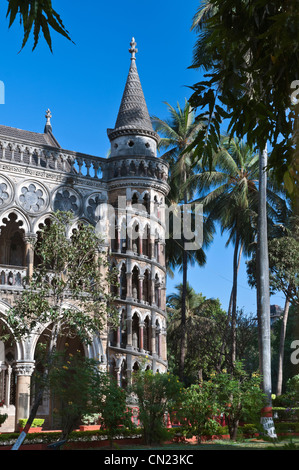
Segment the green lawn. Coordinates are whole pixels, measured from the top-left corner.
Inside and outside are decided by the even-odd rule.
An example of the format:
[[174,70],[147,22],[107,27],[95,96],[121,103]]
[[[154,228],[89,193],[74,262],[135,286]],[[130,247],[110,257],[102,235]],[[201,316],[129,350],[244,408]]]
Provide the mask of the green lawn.
[[[171,444],[158,447],[149,447],[140,445],[132,446],[115,446],[114,449],[118,451],[125,450],[125,451],[132,450],[158,450],[163,452],[168,450],[179,451],[210,450],[299,450],[299,437],[295,437],[293,438],[286,438],[275,443],[263,441],[262,439],[249,439],[235,442],[228,440],[216,440],[197,445],[187,444]],[[111,448],[105,447],[92,450],[111,450]]]

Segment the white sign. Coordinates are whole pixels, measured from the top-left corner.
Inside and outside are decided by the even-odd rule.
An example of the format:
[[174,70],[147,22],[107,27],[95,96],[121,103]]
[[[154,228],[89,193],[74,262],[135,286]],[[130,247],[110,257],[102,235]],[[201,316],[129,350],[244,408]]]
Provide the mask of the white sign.
[[274,424],[272,417],[261,417],[261,423],[268,436],[271,438],[276,439],[277,437]]

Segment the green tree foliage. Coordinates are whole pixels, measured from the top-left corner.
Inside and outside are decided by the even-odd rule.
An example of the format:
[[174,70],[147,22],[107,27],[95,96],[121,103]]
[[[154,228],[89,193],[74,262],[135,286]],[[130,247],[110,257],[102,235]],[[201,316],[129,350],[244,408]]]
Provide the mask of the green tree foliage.
[[[195,119],[195,115],[189,103],[185,99],[185,104],[183,108],[178,103],[176,108],[167,103],[168,110],[170,117],[165,121],[155,116],[151,117],[155,131],[161,134],[161,138],[159,142],[159,150],[167,150],[161,157],[169,163],[169,179],[170,191],[166,199],[168,205],[174,204],[183,206],[183,211],[190,211],[194,229],[198,230],[194,223],[194,207],[184,207],[187,204],[191,202],[194,197],[194,187],[185,184],[196,170],[192,161],[192,152],[187,151],[189,145],[193,142],[202,126],[201,122]],[[171,212],[169,236],[166,242],[166,260],[168,271],[169,272],[177,268],[182,272],[183,283],[181,310],[180,366],[179,375],[181,380],[183,379],[186,350],[186,305],[187,271],[188,265],[192,265],[197,264],[201,266],[205,264],[206,258],[202,246],[200,246],[193,250],[188,250],[185,245],[186,239],[184,235],[185,231],[184,224],[184,218],[179,218],[181,224],[181,237],[179,238],[173,234],[174,219]],[[211,232],[208,223],[203,225],[203,245],[207,245],[211,240]]]
[[215,399],[218,405],[220,412],[224,413],[225,419],[229,429],[230,438],[236,441],[238,427],[241,419],[247,422],[254,423],[258,423],[261,410],[266,402],[266,397],[261,388],[261,376],[257,373],[247,374],[241,362],[237,362],[233,374],[229,373],[225,370],[218,374],[211,374],[210,379],[214,389]]
[[[112,304],[113,298],[105,287],[116,282],[115,272],[110,271],[107,256],[102,253],[101,240],[96,236],[93,226],[82,224],[71,230],[74,223],[73,214],[66,212],[58,212],[52,215],[50,224],[42,227],[40,238],[32,242],[39,262],[35,268],[32,276],[8,314],[7,321],[14,332],[15,337],[21,339],[43,334],[46,340],[46,351],[45,362],[48,366],[43,369],[45,384],[55,354],[59,338],[70,338],[77,337],[82,343],[90,344],[94,334],[98,334],[107,325],[113,326],[116,321],[116,313]],[[44,390],[41,386],[29,416],[28,425],[32,422],[42,399]]]
[[[219,361],[219,353],[221,346],[222,334],[224,334],[226,315],[225,311],[221,309],[220,303],[218,299],[208,299],[200,293],[198,295],[193,288],[187,282],[186,309],[186,342],[187,346],[184,376],[184,383],[195,383],[210,371],[216,368]],[[180,352],[179,348],[180,328],[180,312],[182,293],[182,284],[176,286],[176,292],[167,296],[167,305],[168,327],[167,331],[168,343],[168,350],[169,366],[173,373],[177,373],[179,369],[179,358]]]
[[[105,395],[105,387],[107,379],[105,374],[99,370],[98,365],[96,361],[86,358],[79,351],[74,354],[66,352],[55,353],[49,373],[48,380],[46,385],[56,405],[55,412],[61,419],[62,439],[67,440],[70,433],[79,426],[84,415],[95,414],[99,417]],[[38,386],[39,380],[44,380],[44,376],[35,375],[35,382]]]
[[52,8],[52,0],[8,0],[7,18],[9,16],[9,26],[10,28],[17,18],[19,18],[20,22],[23,26],[24,34],[22,45],[22,50],[25,46],[32,31],[33,33],[34,42],[33,46],[33,50],[35,49],[38,43],[41,31],[52,53],[52,40],[49,26],[55,31],[65,37],[66,39],[71,40],[68,32],[65,27],[59,14]]
[[140,370],[133,375],[131,391],[138,399],[139,417],[142,424],[145,442],[150,445],[154,443],[159,443],[164,438],[165,420],[166,412],[170,412],[172,409],[177,410],[181,392],[182,386],[178,379],[174,376],[167,373],[163,374],[158,373],[154,374],[151,370]]
[[212,155],[212,150],[216,150],[220,129],[223,119],[228,119],[230,136],[246,137],[249,144],[263,150],[268,140],[273,147],[269,163],[275,169],[275,173],[281,182],[294,157],[294,131],[296,126],[297,114],[291,99],[291,83],[299,78],[299,54],[297,45],[299,40],[298,6],[296,0],[285,2],[281,0],[270,1],[260,0],[253,2],[242,0],[238,2],[231,0],[211,0],[200,5],[207,12],[208,3],[208,14],[196,13],[194,27],[198,34],[194,52],[193,68],[201,68],[207,72],[205,79],[194,85],[190,103],[195,108],[202,109],[199,119],[208,118],[207,126],[199,132],[195,142],[197,154],[210,159]]
[[[298,276],[299,270],[299,235],[298,222],[294,223],[292,228],[286,226],[285,225],[281,231],[280,236],[271,238],[268,243],[269,249],[270,284],[273,293],[278,292],[283,292],[290,300],[295,305],[299,305],[299,280]],[[253,253],[252,259],[247,262],[247,269],[248,279],[251,286],[256,286],[256,269],[255,271],[256,261],[255,254]]]
[[184,434],[188,437],[196,436],[199,444],[203,437],[216,434],[219,427],[219,425],[216,418],[219,417],[220,412],[215,394],[215,390],[211,381],[204,381],[199,384],[193,384],[184,390],[182,400],[181,408],[178,413],[177,416],[183,429]]
[[99,409],[101,413],[101,417],[100,421],[104,429],[107,430],[107,434],[112,448],[113,439],[119,431],[120,427],[132,428],[133,424],[131,420],[131,412],[127,405],[127,399],[128,397],[125,389],[120,387],[117,383],[116,379],[112,376],[107,374],[103,388],[103,399]]

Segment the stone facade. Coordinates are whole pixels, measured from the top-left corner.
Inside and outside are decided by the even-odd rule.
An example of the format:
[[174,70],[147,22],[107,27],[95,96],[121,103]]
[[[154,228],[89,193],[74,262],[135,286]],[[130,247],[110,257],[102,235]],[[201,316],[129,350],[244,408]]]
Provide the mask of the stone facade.
[[[32,273],[36,261],[31,238],[36,238],[40,229],[55,210],[65,210],[72,211],[76,220],[91,223],[105,235],[107,251],[111,265],[117,268],[119,275],[118,305],[120,321],[117,331],[100,332],[94,339],[92,345],[84,347],[85,356],[99,360],[101,367],[116,376],[120,385],[125,386],[131,379],[132,372],[141,367],[148,367],[156,371],[164,372],[167,368],[166,343],[165,285],[166,281],[164,199],[168,192],[167,177],[168,165],[157,157],[157,144],[159,137],[153,130],[141,86],[136,65],[136,45],[133,39],[130,50],[131,60],[129,72],[115,127],[107,131],[111,146],[109,158],[102,158],[63,149],[54,137],[49,109],[46,115],[47,119],[43,134],[4,126],[0,126],[0,323],[5,328],[5,318],[16,297],[22,293],[24,278]],[[33,334],[28,340],[19,342],[0,342],[0,400],[4,400],[4,409],[15,421],[28,416],[30,406],[29,385],[35,365],[35,351],[39,338]],[[42,417],[51,415],[50,400],[45,398],[39,412]],[[103,216],[103,207],[113,212],[113,224]]]

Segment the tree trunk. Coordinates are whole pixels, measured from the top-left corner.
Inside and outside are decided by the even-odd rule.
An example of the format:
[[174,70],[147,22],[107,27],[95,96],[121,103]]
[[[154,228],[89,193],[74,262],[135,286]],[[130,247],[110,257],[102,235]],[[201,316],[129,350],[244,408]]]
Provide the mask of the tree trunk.
[[[277,390],[276,392],[277,396],[278,396],[282,394],[283,371],[283,369],[284,349],[285,341],[286,329],[288,317],[290,303],[290,299],[288,294],[287,294],[285,302],[283,317],[280,334],[279,358],[278,361],[278,369]],[[290,285],[288,289],[289,291],[290,287]]]
[[[186,352],[186,303],[187,281],[187,264],[188,262],[187,257],[187,253],[185,249],[185,245],[184,230],[182,233],[183,264],[182,267],[183,272],[182,293],[181,321],[181,327],[180,350],[179,373],[179,380],[183,382],[184,374],[184,368]],[[184,196],[184,204],[187,205],[187,195],[185,191]],[[186,180],[186,172],[184,172],[183,181],[185,184]]]
[[239,237],[237,233],[234,252],[233,265],[233,277],[232,300],[232,316],[231,327],[232,347],[231,358],[232,364],[232,368],[234,368],[234,364],[236,360],[236,326],[237,304],[237,285],[238,263],[239,240]]
[[[228,310],[225,328],[224,335],[223,333],[222,343],[217,366],[217,370],[219,373],[221,369],[221,365],[224,357],[225,352],[225,348],[227,344],[227,341],[229,333],[229,329],[231,322],[231,317],[233,298],[234,287],[233,285],[231,292]],[[243,250],[243,242],[242,242],[238,256],[237,273],[238,274],[242,254]]]
[[187,254],[185,250],[183,252],[183,272],[182,295],[181,318],[181,327],[180,350],[180,354],[179,373],[179,377],[180,381],[183,381],[184,373],[184,368],[186,352],[186,300],[187,278]]
[[257,255],[258,273],[259,275],[257,280],[259,284],[258,303],[259,301],[258,310],[260,318],[260,333],[262,360],[261,367],[262,365],[263,389],[266,396],[268,407],[272,407],[271,392],[271,354],[270,331],[270,302],[269,279],[268,239],[267,234],[267,201],[266,197],[267,185],[267,174],[266,170],[267,162],[267,147],[259,155],[259,201],[258,224],[258,248]]

